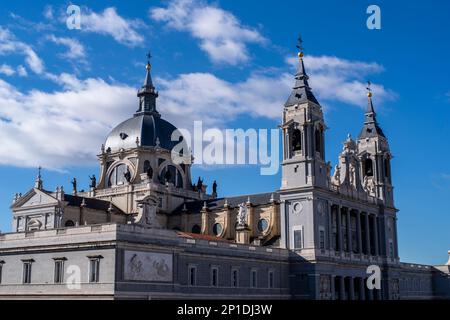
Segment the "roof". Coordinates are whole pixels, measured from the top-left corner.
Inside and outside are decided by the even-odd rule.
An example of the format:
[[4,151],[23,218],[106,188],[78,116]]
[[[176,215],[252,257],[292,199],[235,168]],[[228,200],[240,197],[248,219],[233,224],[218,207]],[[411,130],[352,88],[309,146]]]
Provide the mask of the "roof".
[[225,200],[230,207],[237,207],[240,203],[246,203],[249,198],[252,205],[263,205],[271,203],[272,196],[274,200],[279,201],[279,195],[276,191],[272,193],[264,193],[245,195],[231,197],[202,200],[187,201],[183,204],[176,208],[173,212],[175,214],[180,214],[185,208],[189,213],[196,212],[200,212],[206,203],[207,208],[210,210],[215,210],[224,208]]
[[365,115],[365,120],[364,125],[359,134],[358,138],[361,139],[371,138],[379,136],[386,138],[384,134],[377,121],[376,116],[373,105],[371,96],[369,94],[368,99],[368,104],[367,109]]
[[289,106],[304,103],[310,101],[319,104],[319,103],[312,92],[309,86],[308,81],[309,77],[306,73],[302,57],[300,59],[298,68],[295,77],[296,81],[292,91],[288,99],[285,104],[285,106]]
[[179,143],[179,141],[171,141],[171,135],[177,128],[167,121],[154,114],[138,114],[133,117],[121,123],[113,129],[106,139],[105,146],[106,150],[110,149],[113,152],[123,149],[135,148],[138,146],[156,146],[159,144],[160,147],[171,151],[173,147]]
[[[108,211],[109,208],[111,203],[108,201],[93,198],[83,197],[76,196],[68,194],[64,194],[64,201],[68,202],[68,206],[73,206],[80,207],[84,199],[85,204],[87,208],[89,208],[104,211]],[[122,211],[113,205],[113,206],[117,213],[117,211],[122,212]]]

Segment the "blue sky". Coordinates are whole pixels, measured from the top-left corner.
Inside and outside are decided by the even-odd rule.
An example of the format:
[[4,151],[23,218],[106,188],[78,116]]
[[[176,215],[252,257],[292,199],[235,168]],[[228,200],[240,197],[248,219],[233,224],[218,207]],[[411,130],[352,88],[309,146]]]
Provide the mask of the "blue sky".
[[[81,188],[88,188],[88,175],[98,172],[96,155],[110,129],[133,113],[137,107],[136,92],[144,77],[145,53],[151,48],[154,81],[159,92],[158,107],[164,118],[181,127],[188,127],[193,120],[203,120],[206,125],[224,128],[275,128],[280,122],[282,105],[289,95],[296,52],[296,40],[299,33],[304,37],[305,62],[313,90],[323,106],[327,125],[326,146],[327,159],[334,165],[347,134],[357,135],[362,125],[366,99],[364,89],[368,78],[373,82],[375,106],[380,124],[388,137],[393,157],[392,166],[396,205],[400,210],[398,224],[400,255],[403,261],[440,264],[445,262],[450,245],[450,213],[446,201],[450,195],[449,143],[450,93],[448,53],[450,49],[450,4],[445,1],[412,2],[402,1],[282,1],[172,1],[134,1],[132,6],[123,1],[80,1],[72,3],[81,6],[81,30],[69,30],[65,24],[67,3],[47,1],[18,1],[1,3],[0,24],[0,230],[9,232],[11,216],[9,206],[16,191],[25,193],[33,184],[39,164],[43,166],[44,186],[51,191],[61,184],[70,191],[70,179],[76,175]],[[209,185],[215,178],[219,184],[219,195],[224,196],[276,190],[280,187],[280,175],[260,176],[258,166],[194,167],[193,177],[202,176]],[[368,30],[366,9],[372,3],[381,7],[381,30]]]

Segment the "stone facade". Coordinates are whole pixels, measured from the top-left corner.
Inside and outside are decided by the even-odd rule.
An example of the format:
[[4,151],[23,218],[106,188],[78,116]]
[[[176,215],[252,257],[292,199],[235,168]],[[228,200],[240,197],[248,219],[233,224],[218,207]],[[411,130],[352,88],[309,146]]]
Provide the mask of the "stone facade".
[[[93,176],[90,191],[78,191],[74,180],[72,194],[66,194],[61,186],[54,192],[45,190],[40,172],[33,189],[23,195],[14,196],[12,233],[0,235],[0,298],[135,299],[179,298],[222,299],[339,299],[343,300],[402,299],[450,299],[450,281],[449,262],[442,266],[426,266],[399,262],[397,231],[397,211],[395,207],[390,162],[392,157],[387,139],[377,121],[369,85],[367,109],[361,131],[356,141],[348,135],[333,173],[325,155],[325,135],[326,125],[321,106],[310,89],[301,52],[294,87],[282,111],[283,153],[281,188],[272,192],[224,198],[219,198],[215,186],[211,195],[200,178],[195,185],[191,183],[192,158],[181,137],[172,138],[177,129],[162,118],[156,108],[157,93],[151,79],[149,62],[144,83],[138,93],[139,109],[131,118],[118,125],[108,136],[98,156],[100,167],[99,182]],[[373,289],[368,287],[368,280],[374,267],[379,269],[381,287]],[[183,162],[173,161],[174,149]]]

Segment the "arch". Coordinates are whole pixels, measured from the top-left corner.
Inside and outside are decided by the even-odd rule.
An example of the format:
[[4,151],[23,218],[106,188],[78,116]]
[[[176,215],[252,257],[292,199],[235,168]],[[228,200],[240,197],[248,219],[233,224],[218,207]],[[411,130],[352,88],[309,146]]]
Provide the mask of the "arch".
[[201,227],[197,224],[196,224],[192,226],[191,232],[195,234],[200,234],[201,232]]
[[161,183],[165,185],[166,181],[172,183],[175,187],[180,188],[184,188],[184,175],[180,167],[167,161],[165,161],[160,167],[158,178]]
[[213,226],[212,231],[213,229],[213,234],[218,237],[222,234],[223,230],[223,228],[222,224],[218,223],[215,223]]
[[373,171],[373,162],[371,158],[366,158],[364,161],[364,175],[367,176],[373,176],[374,172]]
[[293,152],[294,151],[298,151],[302,149],[302,135],[301,131],[297,128],[293,130],[292,135],[292,143],[291,143]]
[[130,170],[130,183],[134,180],[136,176],[136,169],[134,165],[128,160],[124,160],[120,161],[117,161],[110,166],[106,174],[106,186],[111,187],[117,185],[121,185],[125,183],[126,179],[125,180],[124,174],[127,168]]
[[64,226],[67,227],[74,227],[75,225],[74,221],[70,220],[68,220],[66,221]]

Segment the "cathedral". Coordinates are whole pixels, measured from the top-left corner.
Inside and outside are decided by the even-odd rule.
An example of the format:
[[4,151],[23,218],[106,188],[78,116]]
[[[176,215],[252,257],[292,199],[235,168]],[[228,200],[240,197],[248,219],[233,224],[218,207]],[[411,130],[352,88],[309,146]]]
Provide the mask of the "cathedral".
[[[301,49],[293,87],[285,105],[280,107],[283,150],[280,189],[271,192],[219,198],[215,181],[210,195],[202,180],[192,183],[190,154],[179,154],[187,160],[181,163],[173,161],[172,151],[183,139],[173,141],[172,134],[177,128],[165,119],[157,106],[158,93],[151,78],[151,63],[147,62],[145,79],[137,94],[137,111],[110,132],[98,155],[100,174],[92,177],[89,191],[78,190],[76,178],[72,180],[73,189],[67,193],[61,186],[54,191],[46,190],[40,170],[33,188],[23,194],[15,194],[12,205],[12,232],[0,234],[0,298],[57,299],[292,299],[341,300],[450,299],[450,260],[446,264],[435,266],[401,262],[398,254],[397,211],[394,201],[391,167],[392,156],[387,137],[378,122],[369,82],[365,115],[361,115],[361,130],[355,139],[348,135],[333,171],[325,155],[325,132],[327,128],[322,109],[309,84]],[[374,281],[370,270],[378,270]]]

